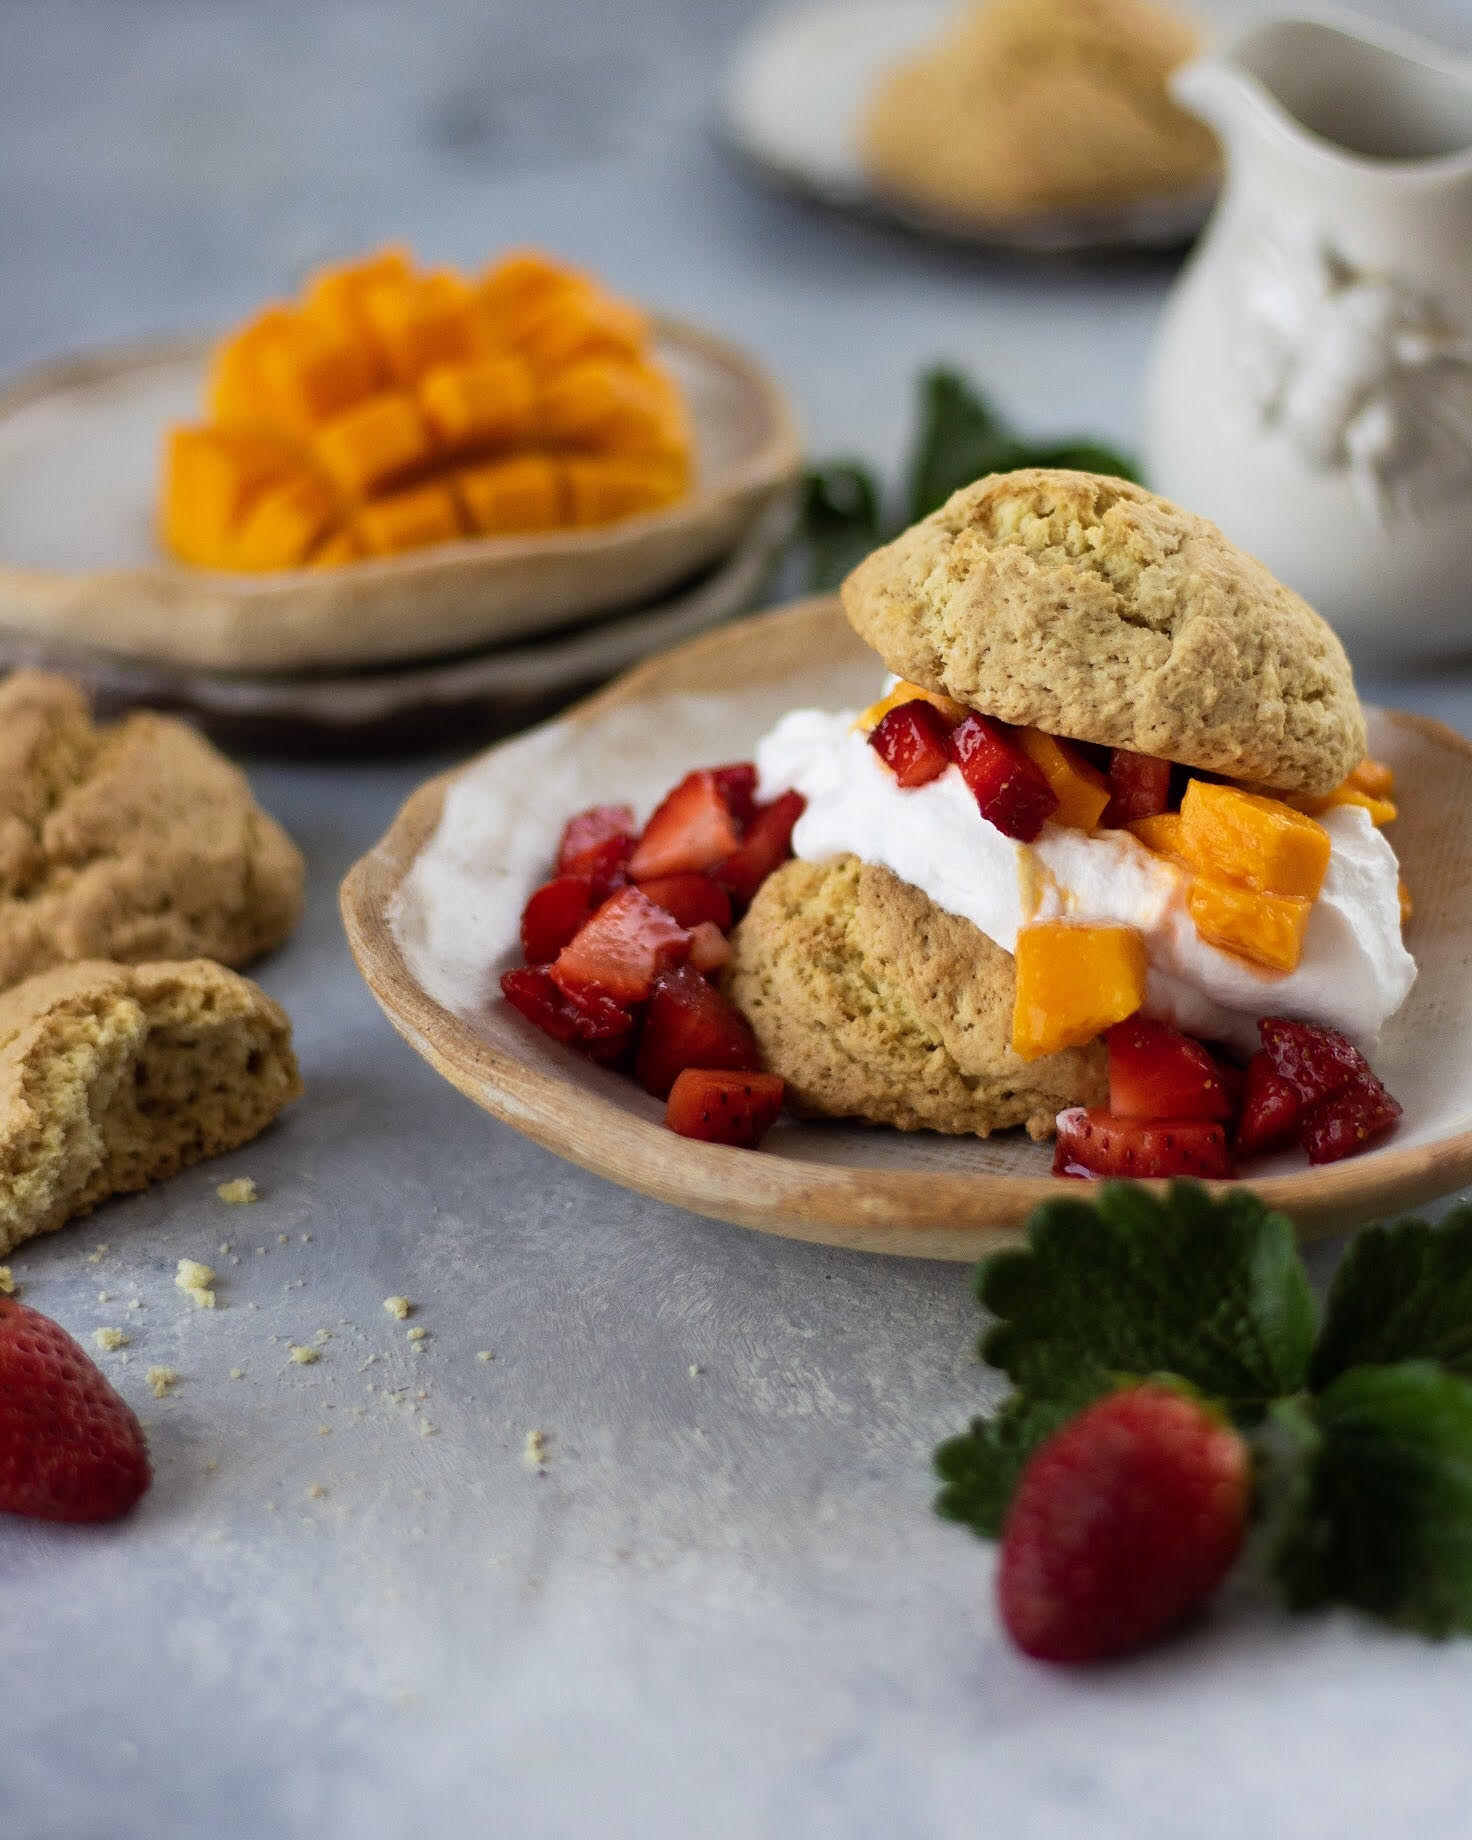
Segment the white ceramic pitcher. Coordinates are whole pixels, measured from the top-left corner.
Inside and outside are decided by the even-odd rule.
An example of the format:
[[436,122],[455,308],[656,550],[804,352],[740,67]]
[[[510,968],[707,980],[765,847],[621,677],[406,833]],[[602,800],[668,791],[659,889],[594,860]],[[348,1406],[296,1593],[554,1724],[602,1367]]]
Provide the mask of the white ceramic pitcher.
[[1370,659],[1472,651],[1472,63],[1340,12],[1263,18],[1177,72],[1175,96],[1211,123],[1227,150],[1227,179],[1213,220],[1165,308],[1153,360],[1146,409],[1146,476],[1154,489],[1211,518],[1332,620],[1354,652]]

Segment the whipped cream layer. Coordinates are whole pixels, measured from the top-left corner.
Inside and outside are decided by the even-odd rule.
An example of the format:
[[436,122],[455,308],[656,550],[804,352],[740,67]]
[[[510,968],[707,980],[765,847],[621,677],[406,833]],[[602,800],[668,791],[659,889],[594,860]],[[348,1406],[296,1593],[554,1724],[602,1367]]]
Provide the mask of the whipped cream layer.
[[980,815],[974,797],[954,767],[922,787],[903,789],[854,725],[855,711],[796,710],[783,718],[758,746],[757,761],[762,799],[796,788],[808,802],[792,838],[795,854],[819,862],[844,852],[885,867],[1012,953],[1022,924],[1055,919],[1128,924],[1145,937],[1149,965],[1145,1011],[1196,1036],[1254,1049],[1258,1017],[1283,1015],[1336,1027],[1367,1051],[1409,992],[1417,970],[1402,941],[1396,857],[1361,807],[1334,807],[1320,818],[1333,841],[1328,871],[1309,920],[1299,966],[1289,974],[1271,973],[1202,940],[1185,906],[1189,875],[1121,830],[1089,834],[1050,822],[1031,846],[1012,840]]

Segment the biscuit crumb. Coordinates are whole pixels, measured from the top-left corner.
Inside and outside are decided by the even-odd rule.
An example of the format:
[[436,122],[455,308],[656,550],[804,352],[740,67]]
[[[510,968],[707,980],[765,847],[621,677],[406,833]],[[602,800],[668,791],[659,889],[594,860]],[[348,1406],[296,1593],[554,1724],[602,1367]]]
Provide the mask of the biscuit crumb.
[[232,1380],[242,1380],[245,1376],[245,1369],[238,1367],[234,1367],[229,1372],[229,1378]]
[[178,1261],[174,1283],[183,1292],[200,1308],[215,1309],[218,1303],[217,1294],[212,1287],[216,1280],[216,1272],[207,1265],[189,1258],[182,1258]]
[[208,1475],[212,1475],[218,1472],[219,1466],[219,1459],[215,1457],[211,1457],[204,1462],[203,1469],[204,1473]]
[[16,1294],[16,1284],[11,1267],[4,1265],[0,1267],[0,1295],[12,1296]]
[[289,1358],[294,1364],[308,1365],[317,1363],[320,1359],[320,1351],[317,1347],[310,1345],[294,1345],[289,1345]]
[[143,1308],[142,1299],[135,1297],[129,1300],[126,1307],[130,1310],[140,1310]]
[[420,1436],[426,1438],[438,1435],[438,1427],[427,1420],[420,1420],[418,1428]]
[[107,1290],[98,1291],[97,1297],[98,1303],[105,1304],[111,1301],[111,1295]]
[[544,1470],[547,1457],[548,1434],[539,1429],[531,1429],[526,1432],[522,1454],[524,1465],[540,1472]]
[[146,1372],[145,1378],[155,1398],[162,1399],[168,1396],[181,1380],[182,1376],[175,1370],[166,1366],[152,1366]]
[[385,1299],[383,1303],[384,1310],[399,1321],[405,1320],[410,1314],[414,1306],[406,1296],[392,1296]]
[[704,1372],[704,1367],[697,1363],[690,1363],[688,1370],[689,1376],[693,1378],[701,1376]]
[[319,1482],[310,1486],[307,1492],[309,1499],[320,1501],[327,1498],[328,1490],[326,1486]]
[[319,1329],[315,1332],[314,1341],[319,1345],[324,1345],[332,1339],[332,1332],[324,1327]]
[[114,1352],[128,1344],[130,1338],[119,1329],[108,1326],[102,1326],[94,1330],[92,1336],[95,1345],[104,1352]]
[[91,1254],[87,1255],[87,1263],[98,1264],[111,1251],[110,1243],[99,1243]]
[[228,1205],[235,1206],[252,1204],[259,1200],[260,1192],[254,1180],[249,1177],[237,1177],[218,1184],[215,1191],[219,1200]]
[[424,1342],[428,1336],[429,1332],[424,1326],[417,1326],[409,1329],[406,1333],[406,1338],[410,1343],[417,1344]]
[[494,1351],[488,1350],[482,1350],[477,1352],[476,1359],[481,1362],[489,1362],[495,1360]]

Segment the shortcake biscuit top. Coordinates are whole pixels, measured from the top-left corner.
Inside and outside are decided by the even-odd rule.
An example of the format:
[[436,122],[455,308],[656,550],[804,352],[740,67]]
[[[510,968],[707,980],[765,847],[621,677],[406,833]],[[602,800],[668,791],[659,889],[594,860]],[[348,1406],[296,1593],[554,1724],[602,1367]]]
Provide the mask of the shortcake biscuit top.
[[1347,658],[1334,632],[1311,607],[1205,520],[1125,480],[1063,470],[1031,469],[982,478],[865,560],[842,585],[848,620],[895,674],[998,718],[1078,740],[1135,750],[1286,792],[1325,793],[1341,782],[1366,752],[1365,725]]

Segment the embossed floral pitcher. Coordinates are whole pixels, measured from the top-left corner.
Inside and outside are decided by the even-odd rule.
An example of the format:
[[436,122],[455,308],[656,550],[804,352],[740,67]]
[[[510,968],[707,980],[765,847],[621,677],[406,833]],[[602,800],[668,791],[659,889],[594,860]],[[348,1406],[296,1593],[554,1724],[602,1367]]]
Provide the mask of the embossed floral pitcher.
[[1213,124],[1225,143],[1228,173],[1222,197],[1205,235],[1164,311],[1149,381],[1145,462],[1151,487],[1210,517],[1322,611],[1362,658],[1472,651],[1472,65],[1399,33],[1331,12],[1261,20],[1176,73],[1176,97]]

